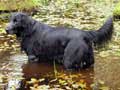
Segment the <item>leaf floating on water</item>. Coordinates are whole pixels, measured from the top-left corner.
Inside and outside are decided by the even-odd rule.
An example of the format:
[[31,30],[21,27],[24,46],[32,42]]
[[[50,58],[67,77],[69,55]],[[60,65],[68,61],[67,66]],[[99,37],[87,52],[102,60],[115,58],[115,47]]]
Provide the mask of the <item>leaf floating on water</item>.
[[10,42],[14,42],[14,40],[10,40]]
[[82,76],[82,74],[78,74],[78,76]]
[[66,74],[59,74],[60,75],[57,77],[62,78],[64,79],[66,76]]
[[71,85],[72,84],[76,81],[72,80],[72,78],[68,78],[67,81],[67,83]]
[[7,42],[4,42],[4,46],[9,46]]
[[72,86],[75,90],[76,89],[79,87],[79,84],[72,84]]
[[109,56],[109,52],[105,51],[107,52],[103,51],[102,52],[101,51],[99,55],[102,57],[106,57]]
[[50,89],[47,90],[65,90],[67,89],[57,88],[52,88]]
[[70,75],[71,78],[76,78],[80,76],[77,75]]
[[62,85],[67,85],[67,82],[65,80],[59,79],[59,83]]
[[4,50],[0,48],[0,52],[2,52]]
[[98,83],[102,85],[106,84],[105,83],[104,81],[100,80],[98,80]]
[[82,79],[81,78],[80,83],[85,83],[84,79]]
[[50,83],[58,81],[57,80],[57,78],[52,80],[51,79]]
[[0,75],[0,83],[8,82],[7,81],[8,78],[6,76],[2,75]]
[[42,86],[39,86],[35,89],[32,90],[49,90],[50,88],[50,86],[48,85],[40,85]]
[[31,81],[27,81],[28,84],[31,84],[38,83],[38,80],[34,78],[31,78]]
[[31,78],[32,83],[33,82],[37,82],[37,79],[35,78]]
[[3,75],[0,75],[0,83],[4,82],[3,81]]
[[100,90],[110,90],[110,88],[106,86],[102,87],[100,87]]
[[68,86],[65,86],[66,90],[70,90],[72,89]]
[[72,85],[72,87],[78,89],[76,88],[81,88],[83,90],[87,88],[86,82],[82,79],[80,81]]
[[41,78],[43,79],[40,79],[37,81],[41,82],[45,81],[45,78]]
[[92,88],[96,87],[95,86],[95,84],[93,83],[89,86]]
[[60,85],[54,85],[55,89],[56,88],[60,87]]
[[33,87],[36,88],[40,85],[37,84],[34,84]]
[[17,87],[13,86],[9,89],[12,90],[16,90],[16,88]]
[[30,87],[30,90],[38,90],[33,87]]
[[83,84],[80,84],[81,89],[82,88],[86,88],[87,87],[86,84],[87,83]]

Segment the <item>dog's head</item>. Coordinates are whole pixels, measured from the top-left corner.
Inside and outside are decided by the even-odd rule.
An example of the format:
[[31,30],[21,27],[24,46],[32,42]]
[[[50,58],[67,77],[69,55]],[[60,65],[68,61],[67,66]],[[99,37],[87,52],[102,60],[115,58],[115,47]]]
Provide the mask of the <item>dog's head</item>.
[[6,32],[9,34],[16,34],[18,36],[22,33],[23,33],[26,27],[28,27],[28,25],[30,22],[30,18],[27,14],[20,12],[16,13],[13,13],[11,16],[10,21],[6,28]]

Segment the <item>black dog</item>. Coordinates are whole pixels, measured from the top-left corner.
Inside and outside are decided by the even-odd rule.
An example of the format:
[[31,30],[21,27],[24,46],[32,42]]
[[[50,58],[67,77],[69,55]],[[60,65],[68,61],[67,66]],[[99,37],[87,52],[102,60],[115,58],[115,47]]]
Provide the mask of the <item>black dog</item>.
[[21,48],[25,51],[27,55],[29,60],[33,60],[37,58],[42,59],[46,59],[50,60],[62,56],[63,60],[64,67],[67,69],[82,68],[86,68],[90,66],[90,65],[94,63],[94,57],[92,45],[100,45],[110,40],[112,36],[113,30],[113,22],[112,18],[109,18],[101,28],[97,31],[85,31],[74,28],[68,28],[56,27],[52,27],[37,21],[33,19],[24,13],[19,12],[12,15],[11,20],[6,29],[6,32],[9,34],[16,34],[17,38],[19,38],[21,43]]

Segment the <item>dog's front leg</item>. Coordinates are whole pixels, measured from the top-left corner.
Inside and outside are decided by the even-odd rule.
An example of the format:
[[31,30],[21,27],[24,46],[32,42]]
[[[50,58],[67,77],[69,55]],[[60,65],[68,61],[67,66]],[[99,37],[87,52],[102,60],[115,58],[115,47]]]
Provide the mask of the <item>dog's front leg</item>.
[[38,58],[34,55],[28,55],[28,61],[31,62],[37,62],[38,60]]
[[38,61],[38,57],[36,57],[33,53],[31,49],[29,49],[26,51],[28,58],[28,59],[29,62],[33,62],[36,61],[34,62]]
[[31,60],[29,61],[36,59],[36,56],[34,55],[28,55],[28,60]]

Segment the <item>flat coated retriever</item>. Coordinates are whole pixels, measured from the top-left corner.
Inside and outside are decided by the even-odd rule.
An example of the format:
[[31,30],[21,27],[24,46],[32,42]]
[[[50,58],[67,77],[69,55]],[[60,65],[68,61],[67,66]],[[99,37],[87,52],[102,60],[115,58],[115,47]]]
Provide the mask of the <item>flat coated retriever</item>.
[[85,31],[74,28],[55,27],[52,27],[48,25],[44,24],[33,19],[31,17],[24,13],[20,12],[17,13],[14,13],[11,18],[10,22],[6,28],[6,32],[9,34],[16,34],[17,38],[20,39],[21,47],[21,49],[25,51],[28,57],[29,62],[30,61],[34,61],[36,59],[45,59],[52,60],[61,56],[63,61],[63,64],[66,69],[70,69],[87,68],[91,66],[94,62],[94,56],[93,49],[93,45],[98,45],[98,46],[105,43],[111,39],[113,31],[113,20],[111,16],[100,29],[96,31]]

